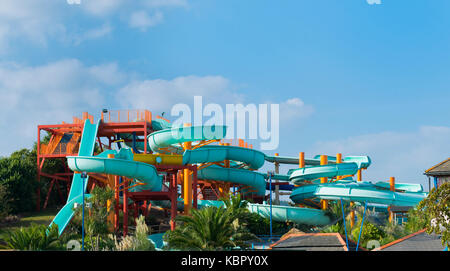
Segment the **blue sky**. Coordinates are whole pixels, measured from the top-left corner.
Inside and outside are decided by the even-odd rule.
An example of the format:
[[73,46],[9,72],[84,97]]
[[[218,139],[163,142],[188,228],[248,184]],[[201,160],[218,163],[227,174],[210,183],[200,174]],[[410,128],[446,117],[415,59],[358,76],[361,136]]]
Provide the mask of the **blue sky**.
[[408,1],[382,0],[380,4],[369,5],[366,0],[239,1],[151,0],[130,1],[120,0],[81,0],[80,5],[69,5],[65,0],[3,0],[0,9],[0,90],[4,105],[0,110],[0,126],[3,133],[0,154],[6,155],[21,147],[30,147],[36,136],[36,125],[66,121],[83,111],[98,112],[104,107],[113,109],[146,108],[156,112],[169,111],[172,104],[180,102],[192,103],[194,94],[203,95],[208,102],[280,103],[282,107],[281,145],[277,151],[284,155],[294,155],[303,150],[308,157],[321,153],[333,155],[339,151],[346,155],[370,155],[374,165],[365,173],[368,179],[376,181],[395,176],[401,181],[425,183],[422,171],[448,157],[450,149],[449,87],[450,79],[450,19],[447,15],[450,5],[446,0],[420,0]]

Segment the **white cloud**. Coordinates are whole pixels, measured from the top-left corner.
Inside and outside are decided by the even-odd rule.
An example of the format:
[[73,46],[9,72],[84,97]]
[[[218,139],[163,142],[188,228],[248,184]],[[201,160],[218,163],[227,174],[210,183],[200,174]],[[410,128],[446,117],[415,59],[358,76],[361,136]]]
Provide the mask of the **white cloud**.
[[152,15],[148,15],[147,12],[143,11],[136,11],[131,14],[129,22],[130,27],[134,28],[138,28],[142,31],[146,31],[148,27],[151,27],[160,23],[163,21],[163,13],[159,11],[157,11]]
[[220,104],[240,102],[242,97],[234,91],[229,80],[221,76],[181,76],[171,80],[157,79],[149,79],[140,81],[132,80],[136,75],[132,72],[125,73],[121,71],[117,63],[107,63],[99,65],[87,66],[76,59],[66,59],[38,66],[31,66],[23,65],[13,62],[0,62],[0,95],[2,99],[2,107],[0,107],[0,128],[4,136],[11,140],[0,141],[0,155],[6,155],[17,149],[30,146],[36,139],[36,129],[38,124],[52,124],[64,121],[70,122],[73,116],[80,116],[81,112],[98,113],[101,108],[135,109],[149,109],[156,113],[164,112],[170,112],[171,106],[177,103],[193,104],[193,95],[202,95],[205,103],[215,102]]
[[441,161],[449,157],[450,145],[450,127],[422,126],[417,131],[409,132],[385,132],[355,136],[339,140],[318,142],[311,148],[310,153],[334,155],[340,151],[344,155],[367,155],[371,157],[373,163],[364,174],[368,180],[379,181],[386,181],[391,176],[397,177],[398,182],[414,182],[423,184],[427,183],[423,173],[427,169]]
[[159,79],[138,81],[134,81],[125,86],[118,91],[116,97],[120,105],[124,108],[132,108],[143,109],[147,108],[153,110],[169,112],[171,107],[175,104],[180,103],[193,104],[193,96],[203,96],[204,103],[214,103],[223,104],[227,102],[234,103],[241,100],[241,96],[233,91],[229,80],[221,76],[182,76],[169,80]]
[[74,45],[78,45],[85,41],[98,39],[106,36],[112,33],[113,29],[111,25],[109,23],[105,23],[105,24],[95,28],[87,30],[80,34],[76,35],[74,35],[73,40]]
[[310,105],[305,104],[300,98],[295,97],[289,99],[285,101],[280,104],[280,116],[283,118],[281,119],[287,121],[285,122],[290,122],[295,119],[305,118],[306,117],[310,115],[314,112],[314,108]]
[[105,16],[115,12],[123,5],[127,4],[127,1],[121,0],[82,0],[82,2],[80,6],[84,10],[92,15],[99,16]]
[[55,35],[60,35],[65,32],[65,28],[61,21],[61,16],[59,12],[55,1],[46,1],[24,0],[19,1],[15,0],[2,0],[0,7],[0,52],[7,50],[11,45],[12,41],[18,38],[25,38],[25,39],[41,46],[47,46],[47,37]]
[[[16,41],[25,41],[45,48],[51,39],[59,41],[68,41],[77,45],[84,41],[101,38],[111,33],[113,28],[109,22],[123,22],[134,28],[144,31],[163,22],[164,12],[170,8],[188,7],[187,1],[181,0],[144,0],[131,3],[124,0],[82,0],[79,5],[70,5],[66,1],[54,0],[2,0],[0,6],[0,54],[4,54],[16,46]],[[89,22],[90,26],[86,27],[82,22]]]
[[135,1],[131,3],[125,0],[82,0],[81,7],[88,13],[92,15],[99,16],[105,16],[109,15],[126,10],[127,11],[132,10],[136,11],[144,9],[148,10],[153,9],[183,7],[189,6],[186,0],[145,0]]
[[0,141],[0,155],[7,154],[19,148],[28,147],[36,140],[36,129],[38,124],[51,124],[72,120],[72,116],[78,116],[84,111],[97,112],[108,98],[105,90],[115,86],[125,80],[126,76],[118,70],[117,64],[111,63],[88,67],[75,59],[68,59],[34,67],[20,65],[16,63],[0,63],[0,94],[2,98],[2,107],[0,107],[0,129],[2,133],[2,137],[8,139]]

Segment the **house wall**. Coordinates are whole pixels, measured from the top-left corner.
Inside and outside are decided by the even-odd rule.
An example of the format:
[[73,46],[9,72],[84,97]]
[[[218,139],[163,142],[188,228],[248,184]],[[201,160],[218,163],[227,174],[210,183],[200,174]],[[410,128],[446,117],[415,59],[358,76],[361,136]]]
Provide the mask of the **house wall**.
[[442,177],[438,177],[438,186],[439,186],[444,183],[446,182],[450,182],[450,176],[440,176]]

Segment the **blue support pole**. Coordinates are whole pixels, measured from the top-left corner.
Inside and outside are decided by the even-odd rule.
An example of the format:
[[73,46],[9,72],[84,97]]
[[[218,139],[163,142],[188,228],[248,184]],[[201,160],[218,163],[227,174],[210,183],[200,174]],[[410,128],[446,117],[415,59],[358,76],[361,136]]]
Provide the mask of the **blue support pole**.
[[360,230],[357,244],[356,251],[358,251],[359,246],[362,232],[363,228],[365,215],[367,207],[367,202],[366,200],[365,204],[362,220]]
[[269,198],[270,202],[270,238],[272,241],[272,174],[270,171],[269,176],[269,184],[270,196],[270,200]]
[[82,251],[84,251],[84,239],[85,233],[84,226],[85,206],[85,180],[87,176],[86,172],[82,172],[81,176],[82,184]]
[[438,185],[438,178],[436,177],[434,177],[434,188],[437,189]]
[[137,141],[136,132],[133,132],[132,135],[132,148],[134,152],[138,154],[141,153],[137,148],[136,143]]
[[345,231],[346,241],[346,245],[349,251],[349,249],[348,238],[346,226],[345,215],[345,213],[342,198],[340,201],[342,209],[343,221]]

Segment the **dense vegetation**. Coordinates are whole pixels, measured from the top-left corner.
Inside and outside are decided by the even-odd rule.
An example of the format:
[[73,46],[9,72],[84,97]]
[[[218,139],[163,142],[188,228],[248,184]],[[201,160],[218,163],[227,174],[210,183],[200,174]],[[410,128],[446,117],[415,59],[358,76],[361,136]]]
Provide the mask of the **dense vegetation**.
[[[37,167],[36,163],[37,159],[37,147],[35,143],[32,149],[24,149],[14,152],[8,157],[0,157],[0,218],[10,214],[16,214],[33,211],[36,207],[36,193],[38,186],[41,190],[41,202],[43,202],[48,191],[50,180],[42,176],[42,180],[39,184],[36,177],[37,171]],[[51,159],[44,162],[43,170],[48,173],[64,172],[64,165],[62,160],[58,159]],[[49,199],[48,206],[63,204],[54,192]],[[50,136],[45,136],[41,142],[48,143]]]
[[442,244],[448,248],[450,245],[450,208],[449,210],[450,202],[450,183],[446,182],[441,185],[438,189],[433,188],[428,197],[421,202],[418,207],[419,213],[421,216],[421,221],[427,225],[427,233],[433,233],[440,234],[442,237]]
[[166,233],[164,237],[167,242],[170,249],[191,250],[228,250],[236,248],[244,249],[249,247],[249,241],[254,240],[258,238],[248,230],[247,225],[250,212],[247,208],[247,202],[241,200],[239,195],[238,197],[234,197],[230,200],[225,200],[225,207],[207,207],[200,210],[192,210],[190,215],[178,216],[176,220],[179,224],[175,230]]
[[[417,208],[411,208],[407,214],[407,222],[402,225],[389,222],[387,215],[383,221],[376,223],[372,222],[369,218],[374,214],[370,210],[366,210],[366,217],[361,234],[360,247],[372,249],[375,241],[381,246],[389,243],[403,237],[416,232],[425,228],[429,228],[431,215],[420,206],[426,206],[426,202],[430,202],[430,197],[429,197],[421,202]],[[344,209],[346,216],[346,227],[349,240],[356,242],[358,242],[361,226],[361,219],[357,220],[353,228],[350,227],[350,211],[354,210],[357,218],[362,218],[363,214],[363,206],[358,206],[350,207],[349,204],[344,204]],[[337,232],[345,236],[345,230],[342,218],[342,207],[339,201],[338,202],[330,203],[329,214],[334,220],[335,223],[322,229],[321,232]]]

